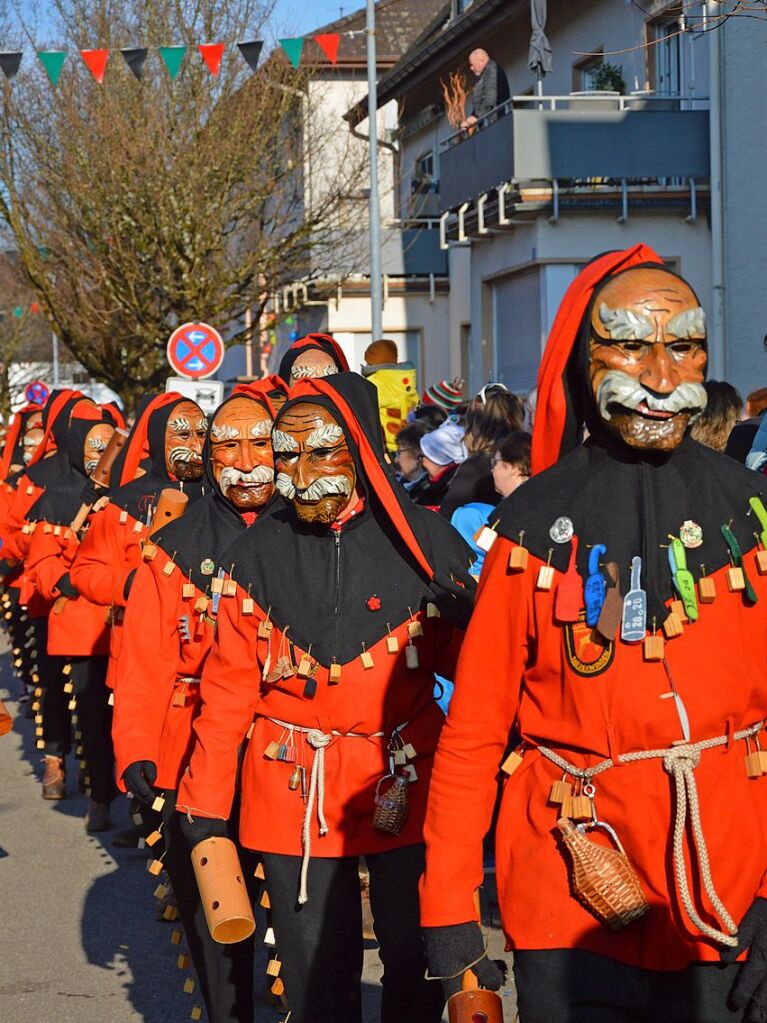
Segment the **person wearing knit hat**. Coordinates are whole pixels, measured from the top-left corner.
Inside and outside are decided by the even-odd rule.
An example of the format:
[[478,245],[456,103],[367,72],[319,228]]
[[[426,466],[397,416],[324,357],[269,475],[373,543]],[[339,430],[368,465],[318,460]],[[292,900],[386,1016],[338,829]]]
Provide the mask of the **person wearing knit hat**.
[[758,752],[767,716],[767,565],[759,547],[767,541],[767,478],[694,441],[688,429],[705,408],[706,318],[695,291],[649,248],[640,244],[596,257],[572,282],[558,310],[540,367],[530,480],[503,501],[495,514],[476,605],[463,643],[455,688],[435,759],[426,823],[427,859],[421,886],[421,916],[431,975],[445,979],[446,994],[461,988],[461,975],[470,968],[484,987],[500,987],[501,974],[488,959],[473,900],[483,877],[483,840],[495,813],[499,766],[506,775],[498,808],[495,857],[502,927],[513,956],[520,1023],[650,1020],[754,1022],[767,1019],[767,785]]
[[464,430],[457,424],[448,420],[438,428],[424,435],[420,441],[423,465],[429,476],[429,483],[416,499],[416,503],[437,510],[447,491],[449,483],[461,462],[465,460],[467,453],[463,440]]
[[443,380],[427,388],[422,397],[422,403],[437,405],[445,409],[449,414],[457,409],[463,400],[464,379],[457,377],[450,380]]
[[365,351],[365,364],[361,368],[362,375],[375,385],[378,395],[379,416],[386,449],[391,453],[395,452],[397,435],[407,424],[409,415],[419,402],[415,367],[411,361],[398,362],[397,343],[390,339],[380,339],[371,343]]

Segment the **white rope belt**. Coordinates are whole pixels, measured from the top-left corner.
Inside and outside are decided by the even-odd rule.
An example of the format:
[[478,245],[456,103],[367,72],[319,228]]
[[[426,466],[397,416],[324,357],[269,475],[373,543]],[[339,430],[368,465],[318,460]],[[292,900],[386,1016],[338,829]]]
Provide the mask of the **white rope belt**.
[[[721,945],[737,947],[737,927],[714,887],[708,852],[700,816],[700,806],[694,772],[700,761],[700,752],[725,745],[730,741],[748,739],[756,735],[764,726],[765,722],[761,721],[733,734],[731,738],[726,735],[664,749],[640,751],[619,755],[616,760],[607,759],[587,768],[577,767],[555,752],[544,746],[537,747],[544,757],[568,774],[587,782],[612,767],[640,761],[656,759],[662,760],[665,770],[673,777],[675,794],[675,811],[673,845],[674,873],[678,893],[689,919],[707,937]],[[705,890],[725,930],[713,928],[699,917],[691,896],[684,855],[685,831],[688,819],[691,823],[700,870]]]
[[[327,734],[318,729],[299,726],[269,717],[268,720],[282,728],[305,734],[307,743],[315,751],[311,769],[306,803],[302,826],[302,860],[298,904],[305,904],[308,900],[308,872],[311,855],[311,825],[314,808],[316,803],[320,837],[328,833],[328,828],[324,813],[325,775],[325,749],[334,738],[347,738],[368,739],[385,737],[386,732],[381,731],[367,734],[332,730]],[[396,733],[401,732],[409,722],[405,723],[392,730]]]

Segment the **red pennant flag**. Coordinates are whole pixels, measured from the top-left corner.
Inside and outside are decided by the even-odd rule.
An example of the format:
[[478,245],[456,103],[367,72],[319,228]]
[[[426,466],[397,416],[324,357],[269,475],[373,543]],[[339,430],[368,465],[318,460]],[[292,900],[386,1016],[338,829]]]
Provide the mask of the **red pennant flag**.
[[81,50],[80,53],[83,60],[98,84],[102,84],[104,77],[110,53],[109,49],[93,49],[91,50]]
[[336,33],[320,34],[313,37],[316,42],[325,54],[327,58],[332,64],[336,64],[340,40],[340,34]]
[[225,44],[200,44],[197,48],[202,58],[212,75],[216,76],[219,71],[225,47]]

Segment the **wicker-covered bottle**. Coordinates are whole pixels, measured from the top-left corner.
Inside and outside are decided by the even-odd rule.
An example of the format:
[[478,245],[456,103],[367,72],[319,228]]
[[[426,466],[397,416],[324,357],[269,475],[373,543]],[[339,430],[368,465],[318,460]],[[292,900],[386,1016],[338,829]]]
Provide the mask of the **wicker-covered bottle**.
[[649,907],[637,875],[612,829],[604,826],[618,845],[618,849],[611,849],[598,845],[592,841],[568,818],[560,818],[557,823],[572,861],[571,884],[573,895],[606,926],[617,931],[643,916]]
[[[400,776],[386,776],[380,780],[376,788],[375,801],[375,809],[372,822],[375,829],[394,835],[398,835],[404,824],[408,811],[407,778]],[[391,784],[381,793],[381,786],[386,780],[391,780]]]

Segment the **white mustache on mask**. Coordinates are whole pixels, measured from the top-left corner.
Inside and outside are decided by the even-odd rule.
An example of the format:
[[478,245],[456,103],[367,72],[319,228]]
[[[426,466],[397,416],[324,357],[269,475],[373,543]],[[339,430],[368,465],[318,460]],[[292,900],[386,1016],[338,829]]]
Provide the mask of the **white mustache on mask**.
[[201,462],[201,458],[200,454],[186,447],[178,447],[171,449],[169,458],[171,463],[176,461],[181,462]]
[[707,402],[707,394],[703,385],[698,383],[682,383],[669,394],[659,397],[649,392],[633,377],[619,370],[611,370],[606,373],[598,386],[596,396],[600,414],[604,420],[609,421],[611,417],[609,406],[615,404],[635,411],[641,404],[646,404],[648,409],[676,414],[682,411],[692,411],[691,421],[698,417],[705,409]]
[[229,489],[234,486],[242,486],[266,484],[274,483],[274,470],[268,466],[258,464],[250,472],[245,473],[234,467],[226,467],[222,470],[219,483],[222,494],[226,495]]
[[313,502],[332,495],[351,496],[351,482],[346,476],[329,476],[319,477],[303,490],[298,490],[294,485],[290,477],[284,473],[278,473],[275,481],[275,485],[280,494],[288,500],[294,500],[297,496],[300,500]]

